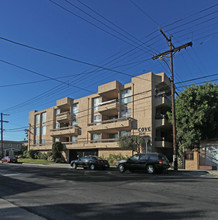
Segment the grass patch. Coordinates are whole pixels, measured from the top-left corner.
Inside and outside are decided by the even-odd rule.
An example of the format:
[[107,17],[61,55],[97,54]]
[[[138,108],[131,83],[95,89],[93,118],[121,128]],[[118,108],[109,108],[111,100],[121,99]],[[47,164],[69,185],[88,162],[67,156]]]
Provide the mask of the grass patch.
[[24,163],[37,164],[47,165],[50,164],[54,164],[54,162],[45,160],[43,159],[38,159],[24,158],[20,158],[19,157],[18,162]]

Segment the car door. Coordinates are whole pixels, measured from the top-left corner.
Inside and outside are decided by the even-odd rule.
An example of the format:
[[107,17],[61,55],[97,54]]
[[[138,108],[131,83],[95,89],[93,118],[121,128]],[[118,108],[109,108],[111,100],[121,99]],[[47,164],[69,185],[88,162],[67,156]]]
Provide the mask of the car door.
[[139,166],[139,160],[140,156],[141,155],[137,154],[135,155],[134,155],[128,159],[126,165],[127,169],[132,170],[137,170]]
[[148,162],[149,156],[148,154],[141,154],[139,159],[138,166],[140,170],[145,170]]
[[78,167],[83,167],[84,159],[84,157],[82,157],[78,159],[77,164]]

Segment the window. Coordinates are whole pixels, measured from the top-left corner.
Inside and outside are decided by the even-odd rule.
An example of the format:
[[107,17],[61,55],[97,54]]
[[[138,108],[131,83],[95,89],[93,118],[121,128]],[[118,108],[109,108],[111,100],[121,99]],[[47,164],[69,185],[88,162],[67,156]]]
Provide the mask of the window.
[[127,104],[131,102],[131,89],[126,89],[122,91],[121,94],[121,103],[123,104]]
[[60,114],[60,109],[56,109],[56,115]]
[[143,161],[148,160],[148,155],[144,155],[146,154],[142,155],[141,154],[140,160]]
[[42,139],[41,142],[42,145],[45,145],[46,141],[45,139]]
[[57,122],[55,128],[58,129],[60,128],[60,123]]
[[35,141],[35,145],[39,145],[39,140],[36,139]]
[[109,134],[109,139],[118,139],[118,133],[112,133],[114,134]]
[[94,111],[98,111],[99,102],[100,104],[102,102],[102,98],[100,97],[96,98],[94,98],[93,103],[93,107]]
[[42,113],[42,123],[45,123],[46,121],[46,112]]
[[137,155],[132,156],[130,159],[134,161],[139,160],[139,156],[140,157],[137,153]]
[[42,126],[42,135],[46,135],[46,126]]
[[98,115],[94,115],[93,120],[93,122],[101,122],[101,114],[96,114]]
[[40,136],[39,135],[40,128],[38,127],[36,127],[36,136]]
[[131,135],[131,131],[129,130],[125,131],[121,131],[121,136],[124,136]]
[[35,116],[35,123],[38,124],[40,123],[40,115],[39,114]]
[[121,118],[130,117],[131,117],[131,108],[125,108],[121,113]]
[[101,133],[97,133],[95,134],[92,135],[92,140],[101,140]]
[[79,112],[79,104],[77,103],[78,104],[73,104],[73,110],[72,108],[73,116],[77,116]]
[[72,143],[74,144],[78,143],[78,137],[76,136],[72,136]]
[[60,138],[55,138],[55,142],[60,142]]
[[76,127],[78,124],[78,119],[74,118],[72,122],[73,127]]

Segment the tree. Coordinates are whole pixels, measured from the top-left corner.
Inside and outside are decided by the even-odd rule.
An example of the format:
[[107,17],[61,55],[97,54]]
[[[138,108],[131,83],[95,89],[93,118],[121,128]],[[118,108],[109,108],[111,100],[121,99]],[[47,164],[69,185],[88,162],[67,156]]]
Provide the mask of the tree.
[[144,147],[145,145],[145,141],[144,137],[140,136],[132,135],[133,136],[128,135],[127,136],[123,136],[119,137],[119,141],[118,142],[120,147],[124,149],[127,149],[138,152],[139,154],[140,150],[140,146]]
[[[182,147],[192,149],[199,146],[199,141],[203,140],[216,137],[218,134],[218,85],[209,83],[203,85],[191,86],[186,88],[186,90],[181,93],[177,97],[175,102],[176,114],[177,143],[179,144],[179,151],[181,152]],[[168,113],[170,120],[172,117],[171,113]]]
[[54,160],[60,159],[62,154],[61,153],[63,150],[63,144],[60,142],[55,142],[52,146],[52,153]]

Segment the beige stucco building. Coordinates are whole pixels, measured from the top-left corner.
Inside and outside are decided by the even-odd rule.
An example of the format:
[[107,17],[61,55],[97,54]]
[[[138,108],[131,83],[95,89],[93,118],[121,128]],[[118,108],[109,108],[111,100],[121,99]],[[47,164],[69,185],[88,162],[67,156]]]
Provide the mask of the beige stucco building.
[[170,80],[164,73],[154,74],[151,72],[131,78],[131,83],[123,85],[117,81],[112,82],[98,86],[98,93],[77,99],[70,98],[68,97],[58,100],[55,106],[39,111],[31,111],[29,114],[29,149],[34,149],[44,151],[52,150],[52,144],[56,141],[61,141],[64,145],[64,151],[63,155],[68,162],[77,157],[85,154],[88,155],[93,154],[107,158],[111,154],[115,154],[132,155],[131,151],[120,149],[117,141],[120,136],[127,135],[139,135],[149,137],[147,150],[157,152],[162,152],[170,158],[172,154],[172,128],[166,117],[166,112],[171,109],[170,88]]

